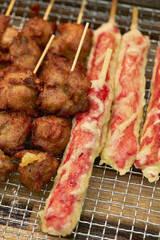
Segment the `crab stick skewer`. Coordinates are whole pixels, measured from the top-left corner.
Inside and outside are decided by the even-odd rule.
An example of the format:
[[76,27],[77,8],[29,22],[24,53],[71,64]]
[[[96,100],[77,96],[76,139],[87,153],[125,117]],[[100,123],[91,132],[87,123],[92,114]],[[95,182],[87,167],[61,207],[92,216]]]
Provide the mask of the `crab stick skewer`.
[[160,167],[160,145],[159,141],[160,125],[160,106],[159,102],[160,90],[160,47],[159,45],[156,52],[155,63],[153,71],[151,90],[151,96],[148,107],[146,119],[141,135],[140,144],[140,148],[135,161],[135,166],[136,168],[140,168],[142,171],[144,176],[151,182],[157,181],[159,179]]
[[135,159],[139,146],[138,141],[140,126],[141,120],[142,122],[143,109],[145,102],[144,98],[145,90],[145,68],[147,60],[147,56],[149,45],[149,38],[142,35],[140,31],[137,29],[138,13],[137,8],[134,8],[132,18],[131,30],[125,34],[124,34],[121,45],[121,49],[119,54],[118,65],[116,72],[115,79],[115,96],[114,103],[112,109],[112,115],[109,127],[106,143],[101,155],[101,160],[100,164],[104,163],[108,164],[118,171],[119,171],[121,175],[125,174],[129,170],[133,163]]
[[64,236],[71,233],[78,221],[82,210],[82,205],[88,185],[92,170],[95,158],[99,155],[99,151],[101,142],[100,136],[104,126],[107,112],[106,111],[106,106],[108,103],[108,87],[105,81],[107,71],[112,51],[111,49],[108,49],[101,73],[99,79],[92,82],[92,86],[88,95],[91,103],[90,108],[88,112],[80,113],[74,118],[70,141],[65,151],[55,182],[54,186],[46,202],[44,211],[40,212],[42,223],[42,229],[43,231],[53,235],[60,235]]
[[110,13],[109,20],[108,22],[101,25],[98,29],[94,31],[93,36],[93,46],[90,53],[88,61],[88,75],[91,81],[92,81],[99,78],[100,73],[102,69],[103,64],[106,50],[110,47],[113,51],[113,52],[108,71],[106,78],[106,81],[109,87],[108,91],[108,103],[107,107],[108,115],[106,118],[106,123],[103,130],[101,138],[101,150],[103,149],[105,141],[106,141],[106,135],[108,127],[108,122],[110,118],[110,112],[111,106],[114,96],[114,85],[115,71],[116,69],[119,50],[120,47],[121,35],[116,25],[115,21],[115,17],[117,6],[117,0],[113,0]]

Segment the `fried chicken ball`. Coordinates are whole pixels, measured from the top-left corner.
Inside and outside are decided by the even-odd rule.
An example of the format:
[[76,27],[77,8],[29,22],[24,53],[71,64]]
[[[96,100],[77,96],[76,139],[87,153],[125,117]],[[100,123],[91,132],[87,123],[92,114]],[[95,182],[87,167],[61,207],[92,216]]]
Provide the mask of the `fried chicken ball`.
[[33,17],[35,18],[31,18],[25,25],[22,31],[22,34],[28,38],[34,40],[37,44],[37,45],[41,47],[45,47],[49,40],[51,36],[55,31],[56,24],[54,23],[49,22],[44,20],[43,19],[38,17]]
[[16,170],[17,166],[11,162],[11,158],[4,154],[4,153],[0,148],[0,182],[5,182],[7,179],[7,173],[11,172]]
[[3,50],[6,50],[10,48],[13,42],[13,40],[18,34],[18,30],[17,30],[14,28],[9,26],[9,27],[6,28],[1,38],[1,40],[0,45]]
[[32,139],[31,144],[36,147],[39,147],[45,151],[51,152],[55,155],[61,154],[64,150],[68,142],[70,137],[71,127],[71,121],[68,119],[63,118],[59,118],[55,116],[44,116],[46,117],[38,118],[33,120],[32,129]]
[[20,181],[27,187],[32,191],[40,191],[43,185],[45,185],[50,179],[56,171],[59,165],[58,161],[57,160],[52,154],[35,150],[26,150],[16,153],[15,157],[18,159],[21,159],[21,162],[19,166],[18,170],[20,174]]
[[0,40],[2,36],[5,31],[5,30],[7,27],[9,23],[10,19],[10,17],[8,16],[3,15],[5,14],[0,14]]
[[[60,34],[54,39],[50,47],[50,51],[53,53],[55,53],[66,57],[73,60],[74,58],[84,30],[84,26],[82,24],[72,23],[66,23],[58,26],[57,29]],[[91,48],[92,42],[92,31],[89,29],[88,29],[86,34],[82,48],[80,54],[79,59],[80,61],[84,61],[85,59],[89,54]]]
[[5,152],[8,154],[12,155],[13,154],[17,151],[23,149],[23,145],[30,133],[31,128],[32,124],[32,119],[24,113],[18,112],[19,113],[13,112],[9,113],[5,112],[0,112],[0,148]]
[[40,107],[42,111],[52,114],[56,114],[59,116],[63,117],[68,116],[72,116],[78,113],[78,112],[87,111],[89,107],[89,101],[87,93],[91,87],[91,83],[88,77],[76,70],[72,72],[69,72],[69,73],[58,67],[53,65],[53,66],[48,67],[48,70],[46,70],[46,74],[45,76],[43,71],[43,80],[45,83],[38,98],[37,103]]
[[37,116],[36,115],[35,107],[38,94],[37,86],[35,82],[37,78],[35,74],[33,74],[33,72],[29,70],[19,70],[13,67],[11,67],[4,70],[1,70],[0,73],[1,80],[0,81],[0,108],[1,110],[5,110],[10,109],[14,111],[20,111],[24,112],[29,115],[33,116]]
[[12,40],[14,41],[9,49],[9,51],[10,57],[13,65],[16,66],[21,69],[28,69],[33,70],[35,67],[41,55],[41,51],[36,42],[32,40],[27,38],[21,34],[20,34]]

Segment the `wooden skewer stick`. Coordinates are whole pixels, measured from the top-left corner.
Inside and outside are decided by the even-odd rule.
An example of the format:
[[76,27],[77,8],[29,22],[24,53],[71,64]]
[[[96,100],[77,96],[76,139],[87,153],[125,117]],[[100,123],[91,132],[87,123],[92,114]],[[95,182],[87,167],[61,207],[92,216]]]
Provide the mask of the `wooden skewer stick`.
[[117,4],[118,0],[112,0],[112,3],[109,17],[109,22],[112,22],[110,23],[115,24],[115,20],[117,8]]
[[35,75],[36,73],[44,58],[53,40],[55,36],[53,34],[50,38],[50,39],[47,44],[38,62],[33,72]]
[[108,69],[112,53],[113,50],[110,48],[108,48],[106,52],[105,58],[103,64],[99,79],[99,81],[103,82],[101,83],[103,84],[105,82],[106,76]]
[[47,20],[47,19],[49,15],[55,0],[51,0],[48,6],[44,15],[43,20]]
[[130,28],[131,30],[138,29],[138,8],[137,7],[133,7],[132,16],[132,22]]
[[9,16],[11,12],[16,0],[11,0],[11,1],[5,14],[7,16]]
[[86,0],[82,0],[81,8],[77,19],[77,24],[80,24],[82,20],[84,10],[86,2]]
[[81,50],[83,44],[86,34],[89,24],[88,21],[86,24],[81,38],[77,51],[72,65],[71,72],[74,71],[75,67],[76,64]]

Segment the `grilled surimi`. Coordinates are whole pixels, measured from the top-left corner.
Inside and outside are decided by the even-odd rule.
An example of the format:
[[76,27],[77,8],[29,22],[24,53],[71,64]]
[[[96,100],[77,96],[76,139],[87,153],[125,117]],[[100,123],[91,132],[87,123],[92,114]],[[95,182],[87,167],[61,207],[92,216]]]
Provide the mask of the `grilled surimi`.
[[151,182],[157,181],[159,178],[158,174],[160,173],[160,143],[159,139],[160,125],[160,45],[157,49],[156,53],[155,64],[153,72],[151,90],[151,96],[147,113],[146,119],[141,136],[140,145],[140,149],[137,155],[135,162],[135,167],[138,168],[142,169],[144,176]]
[[148,37],[142,35],[140,31],[134,28],[124,35],[122,39],[121,48],[119,55],[118,66],[116,71],[115,80],[115,96],[114,103],[112,109],[112,117],[111,119],[106,143],[101,156],[101,164],[105,163],[108,164],[118,171],[119,171],[121,175],[125,174],[129,170],[135,159],[138,149],[138,140],[140,124],[142,120],[143,107],[145,103],[144,97],[145,89],[145,69],[147,58],[147,54],[149,46],[149,41]]
[[60,166],[58,172],[53,189],[50,194],[48,200],[47,198],[45,209],[40,214],[42,222],[42,229],[43,231],[53,235],[60,235],[64,236],[71,233],[73,229],[76,225],[80,216],[82,205],[91,174],[93,165],[95,158],[99,155],[99,151],[101,143],[101,135],[108,113],[107,109],[109,88],[105,80],[106,74],[98,80],[92,81],[92,86],[88,95],[91,103],[90,108],[88,112],[80,113],[74,118],[70,141],[66,149]]

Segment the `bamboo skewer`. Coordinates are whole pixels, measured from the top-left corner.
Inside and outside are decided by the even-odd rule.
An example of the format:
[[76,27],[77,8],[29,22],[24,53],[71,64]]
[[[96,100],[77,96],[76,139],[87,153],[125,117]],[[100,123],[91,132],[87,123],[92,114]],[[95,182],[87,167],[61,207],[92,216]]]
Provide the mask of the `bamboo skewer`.
[[36,73],[44,58],[53,40],[55,36],[53,34],[50,38],[50,39],[47,44],[38,62],[33,72],[35,75]]
[[83,15],[86,2],[86,0],[82,0],[81,8],[77,19],[77,24],[80,24],[82,20]]
[[80,42],[75,56],[71,69],[71,72],[74,71],[75,67],[76,64],[81,50],[83,44],[87,31],[89,24],[88,22],[87,22],[84,29]]
[[5,14],[7,16],[9,16],[12,10],[16,0],[11,0],[11,1]]
[[103,64],[102,69],[100,73],[100,78],[99,76],[100,81],[104,84],[106,77],[106,76],[108,69],[109,65],[113,50],[110,48],[108,48],[106,52],[105,57]]
[[55,0],[51,0],[48,6],[44,15],[43,20],[47,20],[47,19],[49,15]]
[[132,16],[132,22],[130,28],[131,30],[138,29],[138,8],[137,7],[133,7]]
[[113,24],[115,24],[115,19],[117,8],[117,4],[118,0],[113,0],[112,3],[112,4],[109,17],[109,22]]

